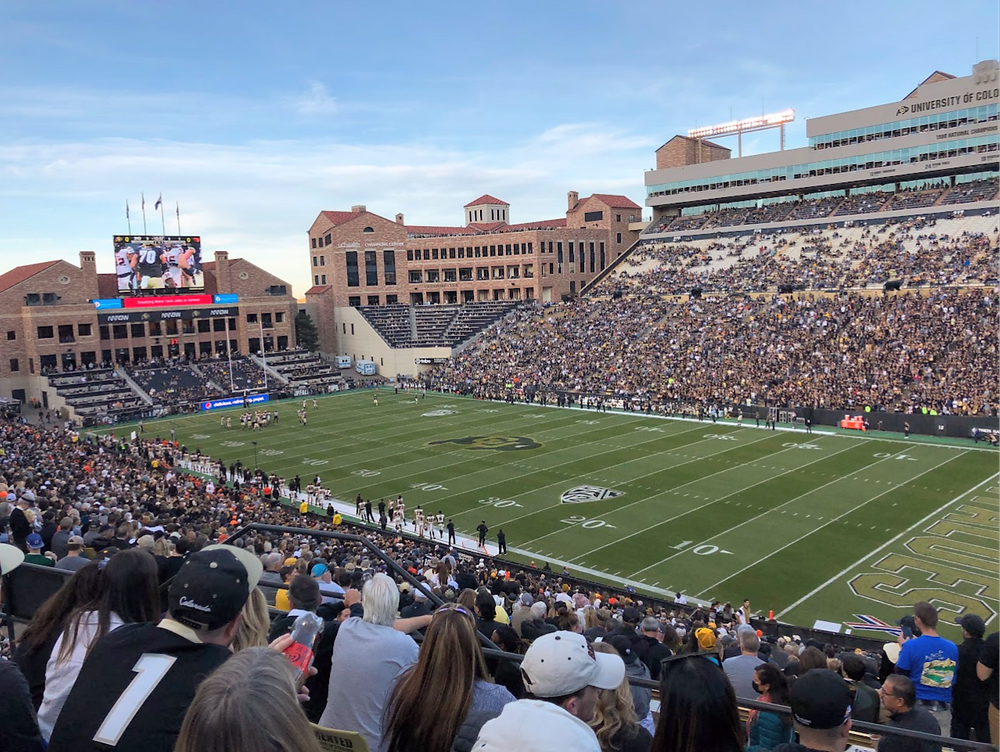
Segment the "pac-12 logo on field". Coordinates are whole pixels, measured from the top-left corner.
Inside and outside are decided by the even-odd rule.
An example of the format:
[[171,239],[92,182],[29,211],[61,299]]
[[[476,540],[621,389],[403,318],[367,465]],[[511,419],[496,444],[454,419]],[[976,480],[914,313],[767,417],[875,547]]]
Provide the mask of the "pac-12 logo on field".
[[561,503],[566,503],[570,504],[592,502],[621,496],[625,493],[617,490],[588,485],[581,485],[570,489],[564,492],[560,498]]
[[528,437],[512,436],[468,436],[466,437],[432,441],[428,443],[432,445],[438,445],[451,443],[465,446],[474,450],[497,450],[501,451],[533,449],[539,448],[541,444]]

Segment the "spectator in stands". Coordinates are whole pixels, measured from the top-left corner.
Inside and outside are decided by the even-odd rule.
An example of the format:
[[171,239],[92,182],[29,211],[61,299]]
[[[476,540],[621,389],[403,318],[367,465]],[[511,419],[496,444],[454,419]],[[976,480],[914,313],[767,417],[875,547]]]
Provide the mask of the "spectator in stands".
[[941,731],[947,735],[950,725],[950,705],[952,698],[952,689],[959,656],[957,646],[937,633],[938,613],[936,608],[928,602],[920,602],[914,605],[914,618],[919,636],[901,643],[899,658],[896,664],[896,672],[908,675],[916,689],[916,703],[934,714],[941,727]]
[[985,641],[976,669],[978,678],[989,685],[990,703],[988,713],[991,742],[995,745],[1000,744],[1000,704],[1000,671],[998,665],[1000,658],[1000,633],[994,631]]
[[760,640],[752,629],[738,631],[738,637],[740,648],[740,655],[726,659],[723,663],[723,668],[732,685],[737,697],[747,699],[752,699],[756,696],[753,685],[754,681],[754,670],[762,663],[758,653],[760,646]]
[[[0,749],[21,752],[41,752],[46,749],[38,727],[28,683],[14,662],[0,659],[0,738]],[[23,562],[24,554],[21,550],[10,544],[0,543],[0,586],[2,586],[3,577],[15,570]]]
[[120,553],[110,558],[103,567],[103,582],[100,597],[94,602],[83,604],[67,618],[64,628],[54,646],[46,668],[44,697],[38,713],[40,727],[45,738],[50,738],[63,707],[75,684],[85,660],[102,637],[124,624],[138,624],[155,621],[160,614],[156,565],[151,555],[143,551],[135,550]]
[[67,547],[68,541],[72,533],[74,525],[72,518],[68,517],[63,517],[60,522],[57,530],[54,532],[50,546],[51,552],[60,560],[64,558],[67,554]]
[[56,564],[57,569],[76,572],[84,568],[90,564],[90,560],[83,555],[84,547],[85,549],[83,538],[77,535],[68,536],[65,547],[66,553]]
[[[650,671],[639,658],[632,641],[624,635],[618,634],[604,640],[617,651],[625,664],[627,680],[635,678],[646,680],[650,679]],[[652,694],[652,689],[631,684],[630,689],[634,711],[640,723],[648,730],[653,731],[653,724],[650,709]]]
[[[393,628],[399,610],[399,591],[394,581],[385,574],[377,574],[365,584],[362,592],[363,618],[349,618],[341,624],[333,653],[327,705],[319,721],[321,726],[358,732],[364,737],[371,749],[385,752],[386,748],[383,743],[382,722],[385,701],[396,677],[418,659],[418,647],[411,638]],[[419,617],[420,624],[426,624],[432,617]]]
[[863,658],[855,654],[844,654],[842,661],[843,671],[854,694],[852,700],[852,716],[855,720],[873,723],[882,722],[881,715],[881,705],[878,692],[865,683],[866,666]]
[[659,718],[651,750],[655,752],[673,752],[677,750],[712,750],[716,752],[742,752],[744,747],[744,730],[739,718],[736,696],[724,672],[715,660],[696,654],[683,654],[664,660],[661,670]]
[[[917,706],[918,701],[914,683],[907,677],[901,674],[895,674],[888,677],[880,692],[880,697],[890,716],[890,726],[937,735],[941,735],[941,729],[934,715],[925,708]],[[879,740],[878,752],[940,752],[941,745],[937,743],[887,734]]]
[[[520,672],[520,663],[510,659],[502,658],[487,661],[488,666],[493,667],[491,672],[495,679],[496,683],[505,687],[515,699],[522,699],[525,694],[523,679]],[[504,625],[494,631],[491,640],[504,652],[519,654],[524,653],[524,642],[517,634],[512,627]]]
[[[589,723],[596,733],[602,752],[648,752],[652,743],[652,733],[640,724],[633,706],[633,693],[627,675],[616,689],[600,690],[594,716]],[[617,650],[606,642],[594,643],[594,650],[598,653],[618,654]]]
[[813,669],[793,683],[790,690],[790,703],[794,729],[800,740],[796,743],[782,744],[774,748],[774,752],[806,752],[813,750],[820,752],[843,752],[848,748],[851,725],[851,695],[848,686],[842,677],[827,669]]
[[239,653],[213,672],[199,687],[183,720],[173,752],[321,752],[321,747],[297,700],[295,684],[295,673],[289,661],[276,651],[265,648],[250,648]]
[[812,645],[810,645],[803,650],[799,656],[798,676],[801,676],[811,670],[820,669],[827,669],[827,657],[820,649]]
[[49,597],[35,612],[16,645],[13,658],[28,681],[31,689],[32,702],[36,710],[41,706],[44,694],[47,664],[57,641],[64,630],[67,619],[85,605],[99,602],[106,581],[97,563],[91,563],[86,567],[67,579],[56,593]]
[[272,641],[291,631],[297,618],[307,613],[315,613],[321,610],[330,612],[324,614],[324,628],[314,646],[314,658],[313,663],[316,673],[307,679],[305,685],[309,692],[309,698],[303,704],[303,709],[311,722],[318,722],[326,707],[330,682],[331,664],[335,642],[341,624],[346,618],[363,616],[360,592],[355,589],[348,589],[342,603],[335,606],[322,605],[318,582],[310,576],[296,575],[292,579],[287,592],[291,608],[287,614],[277,617],[271,625],[267,640]]
[[978,678],[976,668],[982,654],[984,644],[985,624],[982,618],[976,614],[967,613],[959,620],[964,640],[958,647],[958,662],[955,680],[952,690],[952,713],[950,737],[960,739],[971,739],[973,730],[977,741],[989,742],[989,685]]
[[475,610],[478,631],[486,637],[489,638],[497,628],[504,624],[497,620],[498,608],[497,604],[489,590],[482,588],[477,593],[475,599]]
[[599,689],[616,690],[624,680],[625,669],[621,658],[615,655],[595,653],[581,634],[557,631],[540,637],[528,648],[521,667],[526,689],[531,698],[508,703],[498,717],[484,724],[474,748],[478,752],[505,752],[514,749],[524,752],[548,752],[559,749],[570,749],[576,752],[599,752],[600,745],[594,732],[588,724],[593,719],[599,696]]
[[[422,644],[417,663],[404,671],[391,691],[386,707],[383,744],[388,752],[449,752],[462,724],[467,724],[477,731],[488,719],[498,716],[503,707],[516,699],[502,685],[494,684],[490,678],[476,632],[475,617],[463,607],[449,604],[442,607],[434,613]],[[470,728],[465,735],[473,737]]]
[[253,647],[265,647],[268,643],[267,639],[270,625],[270,618],[267,601],[263,593],[259,588],[254,588],[243,607],[240,623],[231,646],[234,653]]
[[531,619],[531,607],[534,603],[534,599],[530,593],[525,592],[520,595],[511,615],[511,626],[520,637],[521,635],[521,624],[526,619]]
[[25,557],[25,562],[36,565],[54,567],[55,565],[54,557],[42,553],[44,547],[44,543],[40,534],[36,533],[30,533],[25,541],[28,552]]
[[[191,554],[177,576],[170,582],[168,615],[160,623],[128,624],[104,636],[94,645],[61,712],[50,741],[49,752],[74,752],[106,750],[108,745],[151,752],[172,752],[183,718],[202,680],[232,655],[229,648],[239,623],[242,609],[262,570],[259,559],[240,548],[219,545]],[[161,678],[129,717],[121,719],[110,712],[134,680],[136,664],[142,659],[144,669]]]
[[[747,752],[765,752],[773,749],[778,745],[792,742],[794,738],[791,719],[787,716],[766,711],[750,709],[747,724]],[[759,701],[788,706],[790,701],[787,677],[772,663],[761,663],[754,670],[753,689],[759,696]]]
[[659,681],[660,664],[663,659],[672,655],[671,649],[663,643],[665,632],[660,621],[651,616],[644,618],[640,624],[640,630],[639,655],[649,670],[650,678],[655,681]]

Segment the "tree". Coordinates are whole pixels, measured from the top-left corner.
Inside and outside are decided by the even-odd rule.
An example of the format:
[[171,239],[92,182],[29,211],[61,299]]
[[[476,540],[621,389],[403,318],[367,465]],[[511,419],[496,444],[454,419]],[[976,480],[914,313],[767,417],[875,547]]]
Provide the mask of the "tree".
[[305,310],[299,310],[295,320],[295,325],[296,339],[298,346],[303,348],[311,352],[316,352],[319,348],[319,336],[318,331],[313,321],[309,315]]

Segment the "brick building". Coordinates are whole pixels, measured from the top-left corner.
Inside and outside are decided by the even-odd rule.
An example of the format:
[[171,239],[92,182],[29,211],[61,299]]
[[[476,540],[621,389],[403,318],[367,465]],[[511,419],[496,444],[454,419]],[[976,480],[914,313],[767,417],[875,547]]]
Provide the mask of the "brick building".
[[[0,276],[0,396],[24,400],[34,398],[47,403],[47,380],[43,374],[104,363],[133,363],[155,358],[184,355],[191,359],[226,351],[227,343],[232,352],[259,352],[262,330],[266,350],[280,350],[295,347],[294,320],[298,307],[287,283],[244,259],[230,259],[226,251],[216,252],[214,261],[204,263],[205,294],[238,294],[237,315],[231,317],[101,324],[93,300],[119,298],[116,274],[97,274],[95,252],[82,251],[79,268],[61,259],[20,266]],[[205,306],[183,306],[176,310],[197,309]]]
[[676,135],[656,150],[655,154],[657,170],[687,166],[727,159],[731,159],[731,150],[725,147],[705,139],[695,139],[680,135]]
[[576,293],[624,252],[638,239],[638,231],[628,227],[641,216],[641,207],[623,195],[596,194],[580,199],[578,192],[569,192],[565,217],[522,223],[512,223],[511,206],[487,194],[463,206],[463,226],[427,226],[406,224],[402,213],[391,220],[367,211],[366,206],[355,206],[349,211],[321,211],[308,231],[309,259],[313,286],[305,295],[320,331],[322,350],[328,354],[348,352],[337,340],[337,309],[399,304],[428,305],[497,301],[556,301]]

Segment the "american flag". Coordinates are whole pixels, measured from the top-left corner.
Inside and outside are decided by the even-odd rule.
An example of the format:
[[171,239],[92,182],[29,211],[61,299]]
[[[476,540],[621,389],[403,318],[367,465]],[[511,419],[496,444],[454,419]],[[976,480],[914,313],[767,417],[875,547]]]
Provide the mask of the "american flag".
[[876,617],[869,615],[863,615],[855,614],[854,618],[860,621],[854,622],[845,622],[844,627],[853,630],[861,630],[880,631],[885,632],[894,637],[899,637],[902,632],[900,626],[891,625]]

